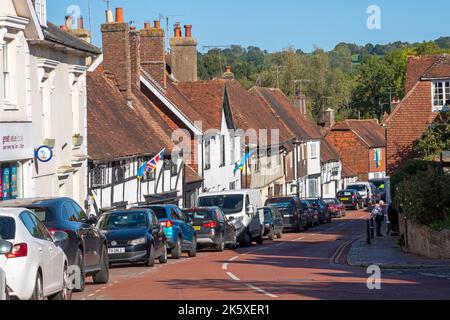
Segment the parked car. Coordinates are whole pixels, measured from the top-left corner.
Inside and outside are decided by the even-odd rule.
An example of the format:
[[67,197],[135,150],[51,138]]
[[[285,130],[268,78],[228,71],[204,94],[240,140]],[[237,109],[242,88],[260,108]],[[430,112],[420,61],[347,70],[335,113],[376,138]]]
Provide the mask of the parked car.
[[299,232],[303,230],[308,230],[308,212],[304,210],[303,206],[300,199],[294,195],[290,197],[280,197],[268,199],[265,204],[265,206],[274,206],[278,208],[281,213],[283,217],[284,228],[294,230],[295,232]]
[[197,234],[189,220],[181,210],[176,205],[153,205],[149,206],[144,206],[140,209],[150,209],[155,213],[159,223],[163,228],[167,241],[167,246],[173,259],[180,259],[183,252],[187,252],[189,257],[195,257],[197,254]]
[[323,200],[330,212],[333,218],[341,218],[346,216],[346,207],[339,199],[335,198],[328,198],[330,199],[325,199]]
[[346,189],[353,190],[355,190],[359,192],[364,201],[364,206],[368,207],[371,205],[375,204],[381,200],[381,194],[374,184],[369,182],[358,182],[358,183],[350,185],[348,185]]
[[311,203],[305,200],[301,200],[302,206],[304,212],[308,217],[308,228],[314,228],[312,227],[317,226],[320,224],[319,219],[319,215],[318,211],[314,209]]
[[146,266],[153,267],[156,259],[162,264],[167,263],[167,252],[166,237],[162,228],[154,212],[150,209],[115,211],[103,214],[96,227],[107,237],[108,243],[108,252],[110,265],[114,263],[131,263],[144,262]]
[[215,248],[218,251],[224,251],[226,247],[235,248],[237,244],[236,230],[233,224],[229,222],[227,218],[219,207],[211,207],[207,208],[197,208],[182,210],[189,218],[197,235],[198,248],[211,247]]
[[52,300],[70,300],[72,295],[69,283],[68,269],[69,265],[66,255],[59,246],[68,240],[67,233],[60,231],[54,232],[53,237],[47,229],[31,211],[24,208],[0,208],[0,268],[4,270],[6,276],[8,295],[12,298],[23,300],[41,300],[45,298]]
[[323,202],[322,198],[306,198],[305,200],[309,202],[315,210],[317,210],[319,217],[319,223],[322,224],[326,223],[330,223],[332,222],[332,218],[331,213],[328,209],[326,204]]
[[201,195],[198,200],[198,207],[219,207],[225,214],[230,221],[235,227],[239,244],[245,246],[249,245],[254,241],[258,244],[262,244],[264,240],[264,217],[262,212],[256,209],[263,207],[260,190],[244,189],[245,190],[228,191],[212,193],[205,193]]
[[368,182],[372,183],[380,192],[381,194],[381,200],[388,204],[392,202],[391,197],[390,180],[389,176],[385,178],[377,179],[372,179]]
[[340,202],[344,204],[346,208],[350,208],[356,210],[358,210],[364,208],[364,200],[361,195],[357,190],[345,189],[347,190],[342,190],[337,193],[337,197]]
[[264,211],[264,226],[265,230],[264,232],[264,236],[267,236],[270,241],[272,241],[276,238],[281,239],[283,234],[284,225],[283,220],[283,216],[277,207],[273,206],[269,206],[259,209]]
[[51,234],[59,231],[63,231],[67,233],[69,238],[67,245],[63,248],[70,265],[76,265],[80,268],[82,277],[81,278],[80,286],[76,291],[84,291],[86,277],[92,276],[93,280],[95,284],[106,284],[109,280],[109,268],[107,242],[106,238],[95,226],[98,220],[94,217],[88,218],[82,208],[73,200],[69,198],[65,197],[61,198],[28,199],[7,201],[3,202],[0,206],[23,207],[33,211],[39,220],[47,227]]

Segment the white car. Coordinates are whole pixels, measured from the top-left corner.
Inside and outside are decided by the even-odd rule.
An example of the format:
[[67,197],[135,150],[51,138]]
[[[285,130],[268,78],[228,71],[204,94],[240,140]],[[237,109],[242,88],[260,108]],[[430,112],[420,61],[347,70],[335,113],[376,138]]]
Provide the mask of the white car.
[[26,209],[14,208],[1,208],[0,213],[0,268],[5,272],[8,296],[22,300],[40,300],[47,298],[54,300],[70,300],[72,294],[69,283],[67,257],[59,245],[67,240],[68,235],[64,232],[56,232],[52,237],[48,230],[36,217],[32,212]]

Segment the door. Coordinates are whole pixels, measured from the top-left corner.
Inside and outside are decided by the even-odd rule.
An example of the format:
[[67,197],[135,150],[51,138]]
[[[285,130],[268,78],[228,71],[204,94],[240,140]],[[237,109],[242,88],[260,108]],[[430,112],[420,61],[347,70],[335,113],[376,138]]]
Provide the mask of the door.
[[100,232],[95,226],[90,225],[86,223],[88,219],[83,209],[75,202],[71,200],[70,204],[73,208],[76,214],[77,218],[82,224],[83,228],[86,228],[87,234],[87,240],[89,247],[91,258],[90,256],[90,261],[89,266],[100,267],[102,257],[103,249],[103,245]]
[[44,296],[51,292],[52,292],[54,285],[57,280],[58,275],[56,274],[55,263],[53,253],[55,247],[51,245],[52,243],[45,238],[45,234],[41,231],[43,230],[38,227],[37,220],[38,220],[35,216],[28,212],[24,212],[19,216],[24,225],[29,232],[31,236],[31,243],[27,243],[29,244],[31,250],[35,250],[35,253],[38,258],[38,264],[42,270],[42,281]]

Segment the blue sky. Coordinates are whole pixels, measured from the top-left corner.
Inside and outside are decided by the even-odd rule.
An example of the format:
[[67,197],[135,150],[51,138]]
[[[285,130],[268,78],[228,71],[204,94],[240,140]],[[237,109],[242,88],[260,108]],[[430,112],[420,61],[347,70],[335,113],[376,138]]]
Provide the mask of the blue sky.
[[[204,46],[226,45],[237,44],[244,46],[254,45],[269,51],[277,51],[292,45],[309,53],[316,46],[330,51],[338,42],[348,42],[360,44],[373,43],[386,43],[396,41],[420,42],[450,35],[449,21],[450,1],[446,0],[423,1],[401,0],[269,0],[166,0],[162,1],[140,0],[111,0],[111,8],[123,7],[126,21],[134,21],[138,28],[142,27],[144,22],[158,19],[159,14],[170,15],[183,15],[179,17],[172,17],[170,23],[170,35],[172,35],[173,24],[178,21],[183,24],[193,24],[193,34],[199,42],[199,51]],[[85,18],[85,26],[89,27],[88,1],[91,3],[91,16],[94,44],[101,46],[100,24],[104,22],[106,4],[105,0],[48,0],[48,12],[50,21],[58,25],[63,24],[67,9],[72,5],[80,6],[81,13]],[[368,30],[367,25],[367,8],[371,5],[378,5],[381,10],[382,30]]]

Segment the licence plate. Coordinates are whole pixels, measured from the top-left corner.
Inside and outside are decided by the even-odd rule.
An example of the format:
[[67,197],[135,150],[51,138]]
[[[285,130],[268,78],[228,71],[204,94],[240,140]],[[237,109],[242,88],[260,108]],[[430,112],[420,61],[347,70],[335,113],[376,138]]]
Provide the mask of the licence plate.
[[343,201],[347,201],[350,199],[348,198],[342,198],[339,200]]
[[108,251],[109,254],[119,254],[127,252],[125,250],[125,248],[109,248]]
[[294,216],[292,215],[287,214],[289,215],[284,215],[285,218],[289,218]]
[[194,230],[197,231],[201,231],[202,227],[200,226],[194,226]]

